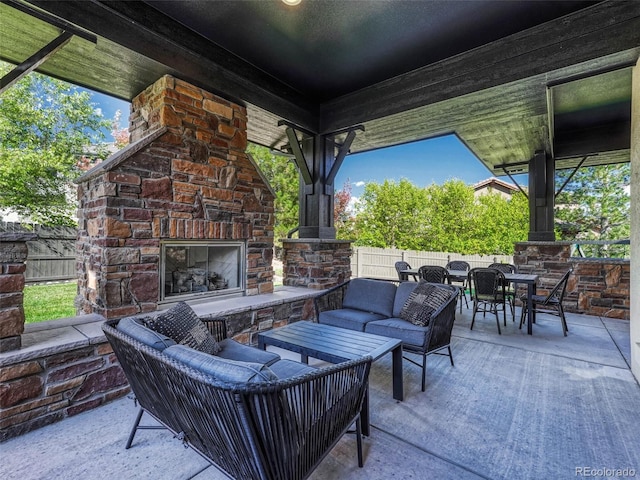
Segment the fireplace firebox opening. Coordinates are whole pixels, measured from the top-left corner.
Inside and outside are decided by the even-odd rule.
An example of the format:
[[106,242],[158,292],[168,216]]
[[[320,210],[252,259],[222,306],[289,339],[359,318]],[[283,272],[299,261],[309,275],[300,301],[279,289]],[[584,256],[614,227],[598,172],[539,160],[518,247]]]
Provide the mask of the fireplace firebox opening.
[[243,242],[213,241],[200,242],[186,241],[174,242],[161,242],[161,276],[160,301],[173,301],[210,296],[244,293],[245,288],[244,271],[245,246]]

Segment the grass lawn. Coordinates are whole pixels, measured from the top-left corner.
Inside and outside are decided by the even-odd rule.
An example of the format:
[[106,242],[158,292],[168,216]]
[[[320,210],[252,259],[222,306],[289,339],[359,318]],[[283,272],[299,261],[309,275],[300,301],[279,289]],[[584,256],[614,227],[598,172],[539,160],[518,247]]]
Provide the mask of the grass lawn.
[[74,303],[78,283],[74,282],[57,283],[30,285],[25,286],[24,291],[24,301],[25,323],[34,323],[43,321],[75,316],[76,314]]

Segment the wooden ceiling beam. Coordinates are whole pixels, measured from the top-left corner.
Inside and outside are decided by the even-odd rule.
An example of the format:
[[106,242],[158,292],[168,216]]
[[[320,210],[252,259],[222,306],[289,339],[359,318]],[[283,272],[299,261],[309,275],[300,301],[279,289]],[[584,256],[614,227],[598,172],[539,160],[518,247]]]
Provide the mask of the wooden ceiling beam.
[[640,2],[625,2],[605,1],[594,6],[470,51],[371,86],[322,104],[320,126],[322,132],[335,130],[439,102],[595,59],[618,52],[640,47]]

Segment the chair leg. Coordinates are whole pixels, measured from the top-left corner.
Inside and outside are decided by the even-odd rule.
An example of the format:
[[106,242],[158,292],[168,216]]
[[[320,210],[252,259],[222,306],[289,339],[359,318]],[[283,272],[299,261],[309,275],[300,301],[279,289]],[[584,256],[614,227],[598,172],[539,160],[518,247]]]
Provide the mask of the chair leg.
[[142,417],[144,411],[140,406],[137,416],[135,420],[126,444],[125,449],[129,449],[130,448]]
[[558,305],[559,309],[559,312],[563,329],[563,332],[564,336],[567,336],[568,328],[566,321],[565,315],[561,304]]
[[450,361],[452,367],[454,366],[454,362],[453,360],[452,353],[450,345],[447,347],[448,349]]
[[363,466],[363,460],[362,439],[362,435],[361,420],[359,415],[356,421],[356,433],[357,447],[358,465],[361,469]]
[[427,354],[425,353],[423,354],[422,373],[422,382],[421,391],[424,392],[426,387],[426,370]]
[[475,316],[477,312],[478,306],[477,307],[477,302],[474,301],[473,308],[472,320],[470,328],[470,330],[472,330],[474,325],[475,320]]
[[[503,301],[503,317],[504,325],[506,328],[507,323],[506,322],[506,299],[504,303]],[[497,305],[496,308],[497,310]]]
[[527,313],[527,303],[523,303],[521,311],[521,315],[520,320],[519,329],[522,329],[522,327],[526,313]]
[[[501,336],[501,330],[499,321],[499,317],[497,309],[497,305],[494,305],[495,310],[494,311],[494,312],[496,319],[498,331]],[[506,316],[505,318],[505,327],[506,325]]]

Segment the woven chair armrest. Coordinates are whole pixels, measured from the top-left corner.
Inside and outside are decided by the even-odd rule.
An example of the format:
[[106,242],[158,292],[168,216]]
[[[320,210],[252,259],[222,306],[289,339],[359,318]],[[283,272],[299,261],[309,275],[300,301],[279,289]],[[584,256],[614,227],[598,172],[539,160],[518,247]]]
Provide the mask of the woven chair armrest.
[[428,347],[429,351],[448,345],[450,341],[452,329],[455,317],[458,295],[455,295],[435,312],[432,315],[430,324],[431,328],[430,337]]
[[347,281],[324,291],[315,297],[314,300],[315,318],[318,319],[320,312],[342,308],[342,303],[344,298],[344,294],[350,281]]
[[215,339],[215,340],[219,342],[227,338],[228,338],[227,331],[227,326],[226,319],[223,317],[207,318],[206,316],[205,318],[201,318],[201,320]]

